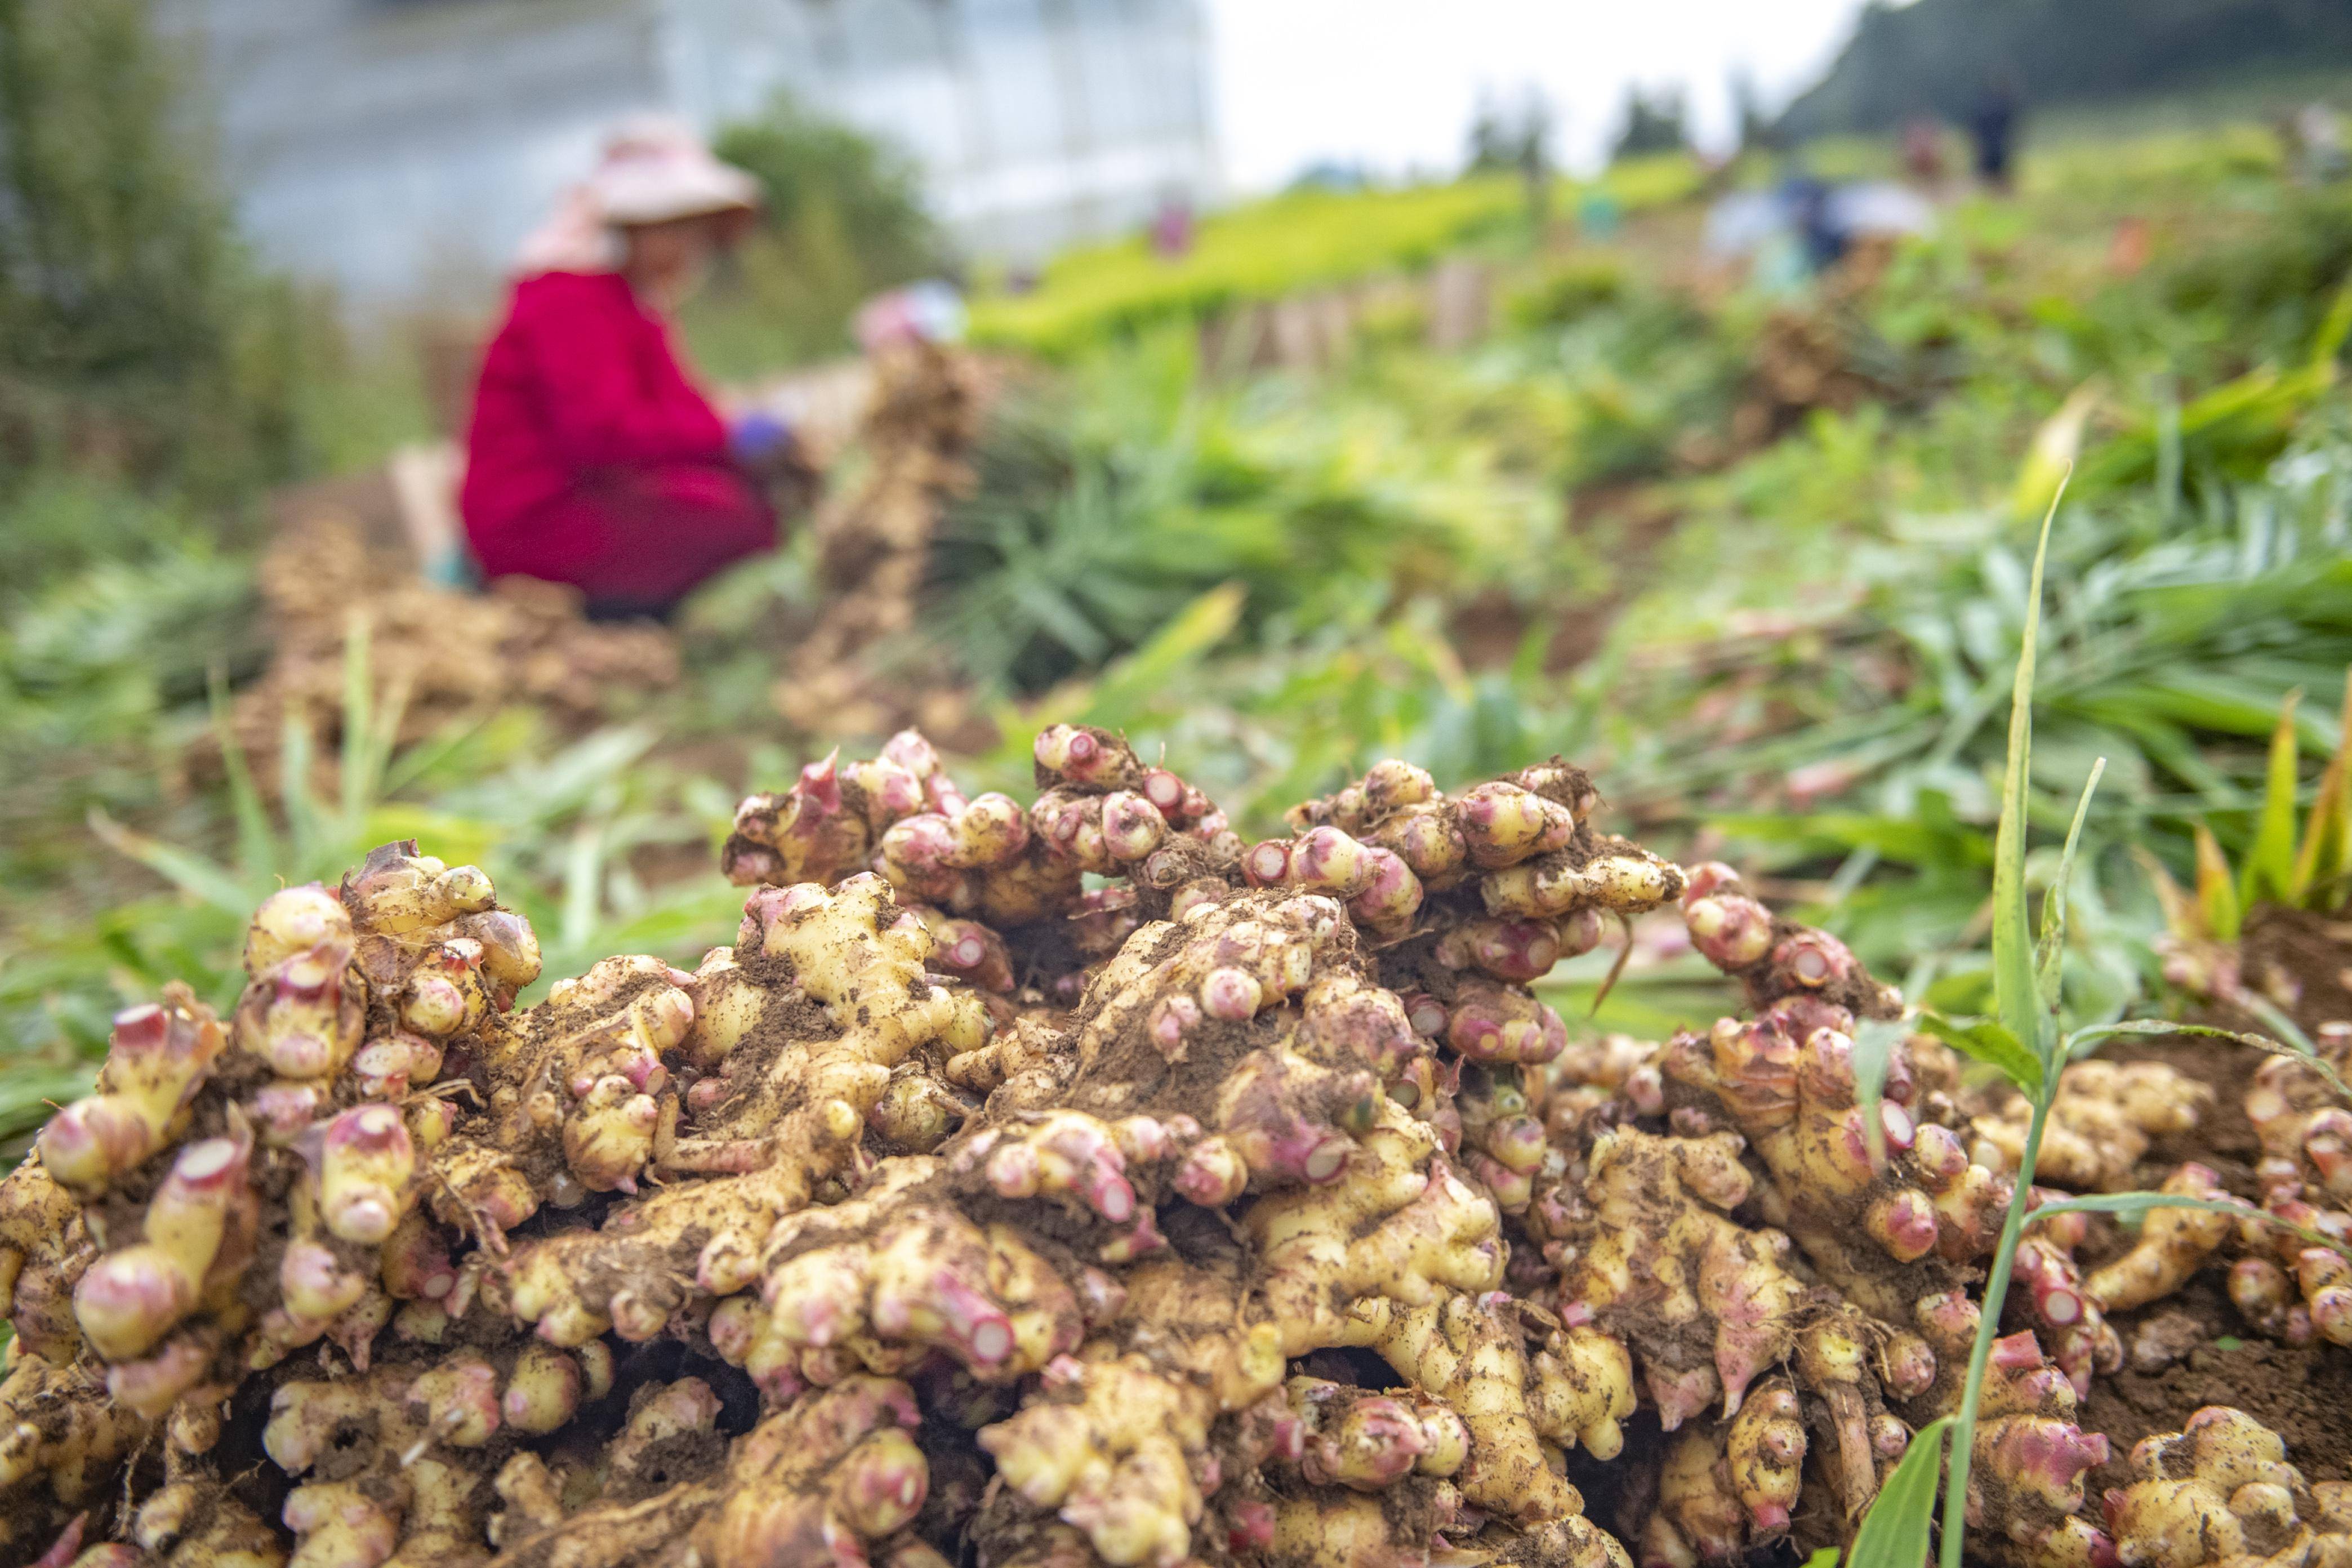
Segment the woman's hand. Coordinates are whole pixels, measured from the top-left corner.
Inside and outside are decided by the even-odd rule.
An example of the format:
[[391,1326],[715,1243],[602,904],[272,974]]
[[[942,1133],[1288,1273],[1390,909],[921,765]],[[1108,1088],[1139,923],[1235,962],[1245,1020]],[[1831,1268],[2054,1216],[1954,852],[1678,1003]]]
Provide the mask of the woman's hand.
[[784,469],[796,455],[797,438],[789,423],[773,414],[755,409],[738,416],[729,428],[729,452],[738,465],[759,475],[771,475]]

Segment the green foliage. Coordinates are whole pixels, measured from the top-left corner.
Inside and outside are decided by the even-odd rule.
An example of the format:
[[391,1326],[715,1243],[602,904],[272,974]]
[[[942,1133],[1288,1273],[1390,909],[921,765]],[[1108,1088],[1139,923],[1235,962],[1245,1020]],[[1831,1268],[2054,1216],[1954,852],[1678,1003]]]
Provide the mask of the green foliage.
[[[634,864],[640,850],[708,849],[731,813],[732,795],[711,784],[673,776],[650,755],[659,737],[650,727],[610,728],[560,749],[527,744],[503,767],[469,747],[476,735],[462,729],[405,750],[394,746],[400,714],[372,700],[366,634],[357,627],[348,647],[336,792],[322,796],[314,786],[310,731],[290,715],[282,738],[275,804],[262,796],[219,712],[226,775],[227,847],[223,854],[93,814],[91,827],[105,846],[145,869],[163,893],[115,900],[87,922],[49,918],[16,931],[0,963],[0,1026],[31,1070],[0,1077],[0,1139],[26,1131],[47,1113],[44,1102],[86,1089],[115,1010],[181,978],[218,1008],[232,1005],[243,981],[239,959],[245,928],[257,903],[281,885],[337,879],[378,843],[421,837],[430,853],[489,870],[503,901],[524,911],[540,935],[549,982],[614,952],[648,952],[688,961],[733,931],[742,897],[714,876],[649,886]],[[431,788],[429,780],[453,770],[471,782]]]
[[87,0],[72,5],[0,0],[0,490],[49,462],[179,484],[213,498],[289,468],[294,457],[299,342],[289,300],[249,268],[192,146],[174,75],[150,33],[147,0]]
[[[2221,1037],[2277,1052],[2290,1049],[2265,1039],[2214,1028],[2148,1022],[2096,1025],[2069,1033],[2061,1026],[2062,977],[2057,960],[2066,941],[2068,875],[2104,762],[2095,766],[2072,821],[2057,875],[2046,895],[2039,942],[2030,921],[2025,868],[2037,658],[2044,569],[2056,499],[2042,523],[2029,582],[2027,608],[2012,688],[2008,748],[1995,847],[1990,936],[1995,1018],[1965,1022],[1928,1014],[1922,1019],[1935,1035],[1996,1069],[2025,1097],[2031,1110],[2002,1229],[1990,1266],[1959,1409],[1950,1421],[1940,1553],[1941,1568],[1960,1568],[1964,1556],[1975,1421],[2026,1215],[2034,1203],[2032,1184],[2038,1156],[2064,1064],[2118,1035],[2189,1033]],[[1935,1487],[1933,1459],[1944,1421],[1923,1429],[1874,1501],[1857,1539],[1853,1563],[1906,1568],[1923,1560],[1928,1546]],[[2143,1216],[2159,1206],[2189,1206],[2239,1214],[2241,1207],[2147,1192],[2053,1203],[2036,1211],[2045,1215],[2073,1211]],[[2282,723],[2288,757],[2292,757],[2292,731]],[[2313,1063],[2320,1058],[2304,1049],[2291,1052]]]
[[1273,299],[1383,271],[1417,269],[1451,249],[1512,223],[1523,213],[1524,194],[1515,179],[1491,174],[1453,184],[1354,193],[1301,190],[1247,205],[1200,223],[1190,252],[1172,260],[1153,253],[1143,237],[1069,251],[1050,264],[1034,291],[982,298],[974,306],[971,328],[975,340],[1059,357],[1084,350],[1105,338],[1173,317],[1201,317],[1233,305]]
[[0,755],[0,879],[26,891],[77,877],[91,847],[77,830],[87,811],[146,812],[155,808],[192,728],[180,716],[204,698],[208,673],[215,668],[242,673],[257,666],[264,653],[250,566],[184,513],[121,487],[50,474],[0,507],[0,730],[9,740]]
[[1630,292],[1628,270],[1622,259],[1608,256],[1580,256],[1547,270],[1537,281],[1516,291],[1507,302],[1507,316],[1517,329],[1527,331],[1566,326],[1597,310],[1620,303]]
[[[1916,1432],[1901,1460],[1883,1483],[1877,1500],[1858,1531],[1846,1559],[1848,1568],[1920,1568],[1927,1556],[1945,1432],[1951,1424],[1948,1417],[1940,1417]],[[1820,1568],[1818,1553],[1806,1568]],[[1834,1550],[1826,1568],[1834,1568]]]
[[[1344,192],[1313,188],[1296,190],[1213,216],[1197,226],[1192,249],[1181,258],[1161,258],[1140,237],[1074,249],[1054,259],[1032,289],[983,296],[972,306],[971,331],[976,341],[1058,359],[1079,357],[1115,338],[1168,320],[1201,321],[1232,307],[1269,300],[1385,274],[1420,270],[1451,251],[1526,237],[1527,188],[1517,174],[1477,174],[1452,184]],[[1696,160],[1679,151],[1626,158],[1597,183],[1625,213],[1647,211],[1690,198],[1703,180]]]
[[1371,401],[1273,384],[1223,390],[1201,383],[1187,334],[1164,333],[1084,366],[1067,385],[1002,415],[979,454],[973,497],[950,510],[935,545],[931,569],[941,638],[968,671],[988,683],[1033,691],[1138,647],[1182,605],[1221,582],[1242,584],[1254,634],[1278,626],[1302,634],[1433,591],[1464,593],[1491,584],[1532,595],[1562,575],[1546,565],[1555,525],[1539,488],[1502,470],[1483,445],[1421,440],[1400,411]]
[[687,310],[683,322],[701,363],[714,374],[743,376],[846,351],[848,323],[860,302],[883,289],[939,272],[946,263],[945,240],[925,205],[919,170],[905,154],[852,127],[821,117],[787,97],[780,97],[763,116],[721,128],[713,143],[719,157],[755,174],[765,199],[760,226],[737,254],[733,273]]
[[2299,758],[2305,738],[2295,712],[2301,690],[2289,692],[2272,734],[2267,769],[2252,841],[2235,877],[2218,840],[2205,822],[2195,823],[2195,897],[2185,896],[2161,864],[2150,867],[2170,929],[2179,937],[2227,942],[2237,941],[2245,913],[2265,902],[2332,913],[2352,900],[2352,678],[2348,678],[2336,738],[2305,816],[2301,810]]

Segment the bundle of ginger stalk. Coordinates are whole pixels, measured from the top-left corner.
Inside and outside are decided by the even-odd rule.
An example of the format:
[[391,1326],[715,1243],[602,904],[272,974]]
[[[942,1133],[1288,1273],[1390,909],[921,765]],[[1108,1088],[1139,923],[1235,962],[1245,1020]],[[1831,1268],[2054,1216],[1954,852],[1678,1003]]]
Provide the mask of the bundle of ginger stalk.
[[[239,1004],[218,1018],[183,986],[121,1015],[95,1094],[60,1110],[0,1192],[0,1282],[15,1332],[0,1400],[0,1558],[52,1568],[423,1567],[878,1568],[1696,1564],[1845,1542],[1916,1427],[1955,1406],[2010,1180],[2007,1111],[1978,1102],[1932,1049],[1895,1053],[1875,1153],[1855,1101],[1854,1029],[1901,1006],[1833,937],[1776,919],[1721,866],[1684,869],[1595,828],[1592,782],[1559,761],[1451,793],[1400,762],[1292,812],[1289,837],[1246,844],[1200,790],[1107,732],[1058,725],[1037,737],[1035,798],[963,795],[919,734],[743,803],[721,864],[749,891],[740,932],[688,973],[650,957],[613,956],[517,1008],[541,967],[534,936],[479,872],[389,844],[334,887],[289,888],[255,912]],[[1972,1556],[2008,1565],[2348,1561],[2345,1489],[2303,1480],[2277,1436],[2239,1411],[2206,1411],[2131,1454],[2132,1479],[2086,1508],[2084,1471],[2120,1457],[2075,1420],[2085,1390],[2120,1359],[2118,1323],[2213,1263],[2260,1332],[2352,1340],[2331,1264],[2212,1215],[2117,1242],[2048,1221],[2031,1234],[1984,1394],[1969,1510]],[[1679,909],[1696,947],[1745,986],[1748,1013],[1662,1045],[1578,1043],[1532,987],[1622,920]],[[2065,1175],[2097,1187],[2203,1109],[2183,1081],[2140,1071],[2132,1092],[2086,1079],[2060,1102]],[[2268,1203],[2333,1215],[2348,1170],[2334,1112],[2301,1080],[2267,1082]]]

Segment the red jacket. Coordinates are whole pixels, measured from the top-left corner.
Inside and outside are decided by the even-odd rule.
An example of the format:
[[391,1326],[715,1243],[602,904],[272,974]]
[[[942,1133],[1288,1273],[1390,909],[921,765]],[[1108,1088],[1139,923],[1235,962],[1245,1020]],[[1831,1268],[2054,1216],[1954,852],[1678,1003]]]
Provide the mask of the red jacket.
[[773,546],[776,523],[762,497],[728,460],[728,427],[680,367],[663,321],[640,303],[619,274],[546,273],[519,282],[507,318],[486,353],[472,412],[461,508],[470,542],[487,576],[517,574],[577,584],[593,599],[659,607],[732,560]]

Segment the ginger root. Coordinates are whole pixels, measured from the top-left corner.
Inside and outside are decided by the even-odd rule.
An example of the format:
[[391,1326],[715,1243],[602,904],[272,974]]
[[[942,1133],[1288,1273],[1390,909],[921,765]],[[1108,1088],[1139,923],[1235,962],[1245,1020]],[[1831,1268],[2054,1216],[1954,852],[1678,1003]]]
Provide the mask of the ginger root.
[[[1372,1568],[1419,1562],[1631,1568],[1570,1481],[1637,1470],[1650,1407],[1667,1434],[1653,1508],[1625,1520],[1646,1560],[1682,1565],[1850,1535],[1911,1429],[1952,1407],[2007,1176],[1967,1152],[1943,1086],[1898,1051],[1871,1143],[1856,1098],[1853,1031],[1896,1005],[1835,940],[1771,917],[1717,867],[1683,870],[1594,828],[1591,781],[1559,760],[1453,792],[1398,762],[1290,815],[1290,836],[1246,846],[1203,793],[1104,731],[1057,724],[1035,738],[1035,799],[964,792],[914,731],[743,804],[722,862],[747,891],[740,931],[689,972],[644,954],[606,957],[520,1009],[539,947],[479,871],[387,845],[341,882],[273,895],[249,930],[245,994],[224,1022],[181,987],[122,1016],[94,1094],[60,1112],[0,1193],[0,1290],[19,1339],[0,1392],[0,1537],[14,1561],[187,1568],[939,1568],[976,1558],[1002,1568]],[[2097,1314],[2176,1289],[2224,1230],[2182,1212],[2083,1279],[2080,1226],[2037,1221],[1984,1407],[1969,1513],[1980,1551],[2017,1568],[2093,1568],[2108,1545],[2079,1509],[2105,1439],[2080,1430],[2077,1382],[2103,1355]],[[1756,1012],[1656,1047],[1579,1043],[1537,987],[1612,922],[1680,900],[1696,944],[1746,984]],[[2352,1284],[2271,1242],[2284,1329],[2330,1334]],[[2296,1099],[2282,1119],[2274,1213],[2325,1186],[2332,1122]]]

